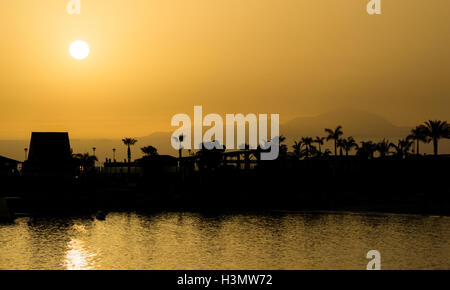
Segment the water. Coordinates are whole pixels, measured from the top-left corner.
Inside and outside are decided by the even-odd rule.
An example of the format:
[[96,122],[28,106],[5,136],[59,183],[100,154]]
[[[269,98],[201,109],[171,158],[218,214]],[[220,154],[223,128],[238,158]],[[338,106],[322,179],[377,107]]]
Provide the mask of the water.
[[149,215],[134,213],[110,213],[104,222],[87,217],[66,219],[41,219],[19,218],[12,224],[0,224],[0,269],[365,269],[369,260],[365,257],[368,251],[374,249],[381,252],[381,265],[383,269],[450,269],[450,218],[408,215],[333,213],[282,213],[208,216],[191,213],[169,213]]

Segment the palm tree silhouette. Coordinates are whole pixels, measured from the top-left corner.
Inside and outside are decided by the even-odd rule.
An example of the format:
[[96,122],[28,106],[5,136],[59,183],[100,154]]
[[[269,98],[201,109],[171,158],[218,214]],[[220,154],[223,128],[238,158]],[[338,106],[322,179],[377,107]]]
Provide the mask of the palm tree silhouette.
[[127,147],[127,151],[128,163],[131,163],[131,150],[130,146],[132,146],[136,144],[138,140],[133,138],[125,138],[121,140]]
[[283,144],[287,138],[282,135],[279,136],[277,136],[271,139],[271,142],[275,141],[273,140],[278,140],[279,146],[279,159],[280,157],[282,158],[286,157],[288,150],[288,148],[286,144]]
[[79,165],[83,170],[84,174],[95,167],[95,162],[98,161],[97,157],[94,155],[89,155],[89,153],[84,153],[86,154],[74,154],[72,157],[76,160],[77,160]]
[[337,142],[342,134],[343,136],[342,126],[339,126],[334,130],[326,128],[325,131],[328,135],[326,139],[327,141],[332,140],[334,140],[334,155],[337,156]]
[[408,156],[410,150],[413,144],[414,143],[407,138],[404,139],[401,139],[399,140],[397,145],[392,143],[391,142],[391,147],[393,147],[396,151],[396,155],[402,159]]
[[157,149],[155,147],[151,146],[145,146],[147,147],[142,147],[141,150],[146,156],[157,156],[158,154]]
[[408,135],[407,139],[414,140],[416,143],[416,154],[419,155],[420,155],[419,148],[419,143],[421,142],[428,143],[432,140],[427,136],[427,131],[426,126],[422,125],[419,125],[412,129],[410,135]]
[[303,145],[302,141],[294,141],[294,145],[292,147],[294,150],[294,154],[298,160],[299,159],[300,159],[302,155],[301,152],[302,154],[302,149]]
[[303,137],[301,141],[305,148],[303,151],[305,155],[306,158],[309,158],[310,156],[311,151],[313,150],[312,147],[313,147],[312,144],[314,142],[313,138],[309,137]]
[[346,140],[342,138],[339,138],[336,143],[337,143],[337,147],[339,150],[339,155],[342,156],[343,156],[343,148],[344,150]]
[[354,148],[357,148],[358,146],[355,140],[352,136],[351,136],[346,139],[343,139],[343,149],[345,150],[346,154],[346,156],[348,156],[350,151]]
[[330,149],[325,149],[323,153],[320,154],[321,157],[326,157],[331,156],[332,153]]
[[376,144],[371,141],[362,141],[360,146],[357,149],[357,155],[361,157],[366,159],[370,158],[373,159],[375,151],[376,151]]
[[380,158],[381,156],[382,158],[390,154],[390,150],[393,146],[393,144],[388,141],[390,140],[383,139],[382,141],[377,144],[376,145],[376,152],[377,150],[380,154]]
[[314,142],[318,144],[319,148],[319,153],[322,153],[321,146],[324,145],[324,142],[326,138],[324,137],[315,136],[317,137],[314,140]]
[[437,156],[438,154],[438,143],[441,138],[445,138],[449,139],[450,137],[450,125],[446,121],[442,121],[436,120],[434,121],[430,120],[425,123],[425,130],[424,128],[425,135],[429,137],[433,142],[434,155]]

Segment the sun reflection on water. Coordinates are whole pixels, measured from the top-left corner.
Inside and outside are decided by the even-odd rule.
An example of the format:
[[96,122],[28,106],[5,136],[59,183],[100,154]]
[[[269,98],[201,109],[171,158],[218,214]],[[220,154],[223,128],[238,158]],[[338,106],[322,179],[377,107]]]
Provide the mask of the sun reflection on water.
[[68,250],[65,257],[64,266],[67,270],[87,270],[94,269],[95,262],[94,259],[97,255],[94,253],[90,253],[85,247],[83,241],[76,239],[71,239],[67,246],[68,246]]

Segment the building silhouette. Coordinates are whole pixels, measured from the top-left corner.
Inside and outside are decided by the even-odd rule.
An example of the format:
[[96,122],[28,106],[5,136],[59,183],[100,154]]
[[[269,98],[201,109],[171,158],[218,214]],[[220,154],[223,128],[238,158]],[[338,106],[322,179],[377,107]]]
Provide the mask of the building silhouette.
[[28,160],[24,162],[23,171],[26,174],[39,175],[46,174],[57,175],[69,173],[73,171],[73,163],[71,153],[69,137],[67,132],[33,132],[31,136],[31,140],[30,142]]

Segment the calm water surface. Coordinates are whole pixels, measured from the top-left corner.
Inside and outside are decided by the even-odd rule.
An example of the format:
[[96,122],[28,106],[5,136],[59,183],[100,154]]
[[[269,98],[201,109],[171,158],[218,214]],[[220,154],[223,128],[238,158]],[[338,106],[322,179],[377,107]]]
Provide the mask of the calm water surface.
[[284,213],[208,216],[190,213],[172,213],[148,215],[133,213],[110,213],[104,222],[89,218],[53,219],[18,218],[11,224],[0,224],[0,269],[365,269],[368,260],[364,257],[369,250],[375,249],[381,252],[383,269],[450,269],[450,218],[407,215],[332,213]]

